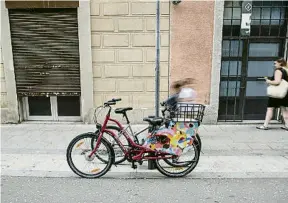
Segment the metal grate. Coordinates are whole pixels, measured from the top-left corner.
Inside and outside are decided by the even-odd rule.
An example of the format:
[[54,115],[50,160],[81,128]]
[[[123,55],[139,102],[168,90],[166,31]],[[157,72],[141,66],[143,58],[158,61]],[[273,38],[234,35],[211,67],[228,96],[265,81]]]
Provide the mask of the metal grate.
[[77,9],[11,9],[9,13],[13,53],[17,92],[19,96],[48,95],[80,95],[80,72],[79,59],[78,32]]
[[257,73],[250,67],[257,67],[260,75],[269,76],[267,70],[261,67],[268,67],[273,60],[283,56],[285,51],[286,36],[287,30],[287,1],[253,1],[252,5],[251,28],[251,32],[250,36],[241,36],[240,31],[242,7],[242,1],[225,1],[223,25],[222,60],[219,106],[218,121],[230,121],[259,120],[264,119],[266,106],[266,102],[267,97],[262,94],[256,92],[250,93],[253,91],[252,85],[260,87],[256,87],[262,90],[259,85],[263,85],[263,81],[259,80],[260,76],[257,77]]
[[[251,20],[251,36],[248,38],[263,38],[267,39],[272,38],[286,38],[287,24],[286,25],[287,14],[286,10],[287,10],[288,1],[253,1],[252,13]],[[239,39],[240,35],[241,16],[242,10],[242,1],[225,1],[224,17],[223,24],[223,39]]]

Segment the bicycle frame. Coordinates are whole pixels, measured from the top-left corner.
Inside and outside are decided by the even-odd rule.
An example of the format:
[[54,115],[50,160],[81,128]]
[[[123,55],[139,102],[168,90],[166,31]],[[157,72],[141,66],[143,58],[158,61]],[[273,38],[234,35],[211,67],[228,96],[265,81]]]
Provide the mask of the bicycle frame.
[[[155,153],[155,151],[151,149],[147,148],[135,143],[131,138],[120,122],[114,119],[110,118],[111,108],[110,106],[109,112],[107,114],[104,122],[98,137],[95,148],[92,151],[89,156],[91,156],[96,152],[98,148],[104,132],[110,133],[113,137],[117,140],[120,147],[122,149],[126,156],[131,153],[131,151],[129,151],[124,147],[122,143],[118,138],[116,134],[113,131],[106,129],[106,127],[109,121],[110,121],[116,124],[120,129],[123,135],[125,136],[132,148],[137,148],[137,150],[132,150],[132,152],[139,152],[134,157],[133,155],[132,160],[137,161],[144,160],[142,159],[149,160],[154,160],[163,158],[171,158],[172,156],[173,155],[163,152],[157,152],[157,154],[162,156],[160,157],[162,158],[154,157],[150,157],[148,156],[142,157],[143,154],[148,153]],[[139,134],[144,131],[141,131]],[[169,155],[169,157],[168,156],[164,155]],[[163,156],[165,156],[165,157],[161,157]]]
[[[141,130],[138,130],[140,131],[134,133],[132,129],[130,122],[128,125],[124,130],[120,130],[120,132],[127,132],[126,128],[127,129],[128,128],[130,131],[131,135],[129,135],[130,138],[132,136],[134,139],[134,141],[136,144],[139,143],[138,137],[137,136],[143,132],[146,132],[144,131],[149,130],[150,127],[149,126]],[[119,135],[118,138],[120,138],[123,134],[124,133],[120,133],[120,135],[118,134]],[[115,140],[110,143],[113,144],[114,144]]]

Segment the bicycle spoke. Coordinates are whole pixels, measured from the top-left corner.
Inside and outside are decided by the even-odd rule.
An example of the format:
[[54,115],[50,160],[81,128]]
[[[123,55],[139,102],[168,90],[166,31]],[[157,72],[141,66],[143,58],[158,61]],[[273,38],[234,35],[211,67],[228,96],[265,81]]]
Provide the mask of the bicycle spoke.
[[67,150],[67,158],[68,164],[72,170],[74,172],[79,175],[83,177],[91,178],[95,178],[99,177],[108,172],[113,162],[111,155],[111,149],[108,143],[103,140],[102,139],[99,148],[99,152],[105,155],[107,162],[105,163],[100,162],[95,154],[90,157],[92,151],[91,147],[91,143],[94,137],[93,135],[89,134],[84,134],[74,138],[75,141],[72,140]]

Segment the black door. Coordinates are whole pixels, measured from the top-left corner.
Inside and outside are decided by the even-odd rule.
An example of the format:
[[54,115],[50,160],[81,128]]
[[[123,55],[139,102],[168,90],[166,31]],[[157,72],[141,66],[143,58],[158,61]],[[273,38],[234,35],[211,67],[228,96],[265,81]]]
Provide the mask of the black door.
[[266,112],[267,104],[268,99],[266,95],[266,90],[267,86],[265,81],[263,77],[273,75],[274,68],[273,64],[275,60],[283,55],[283,43],[279,40],[263,40],[265,39],[256,40],[250,39],[252,40],[248,40],[248,49],[246,50],[248,59],[246,65],[245,69],[246,83],[245,94],[243,98],[244,102],[244,111],[243,120],[264,120]]
[[231,121],[254,120],[264,120],[267,106],[266,85],[263,77],[268,76],[272,76],[273,72],[273,61],[278,58],[284,56],[285,50],[287,27],[287,2],[277,1],[257,1],[253,2],[251,29],[251,35],[248,37],[240,37],[241,8],[241,1],[225,2],[222,51],[221,81],[220,85],[219,112],[218,120]]

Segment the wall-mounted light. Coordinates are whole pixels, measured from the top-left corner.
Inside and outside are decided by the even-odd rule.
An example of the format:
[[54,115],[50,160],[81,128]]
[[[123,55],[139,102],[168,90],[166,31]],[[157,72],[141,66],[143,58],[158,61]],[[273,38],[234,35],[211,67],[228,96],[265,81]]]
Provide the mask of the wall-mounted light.
[[175,0],[171,2],[175,5],[179,5],[177,4],[181,3],[181,0]]

